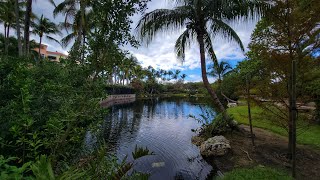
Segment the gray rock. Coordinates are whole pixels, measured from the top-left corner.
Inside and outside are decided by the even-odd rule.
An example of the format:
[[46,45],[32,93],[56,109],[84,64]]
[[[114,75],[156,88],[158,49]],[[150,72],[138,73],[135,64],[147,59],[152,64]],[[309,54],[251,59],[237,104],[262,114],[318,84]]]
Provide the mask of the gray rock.
[[201,144],[200,149],[200,151],[201,155],[206,156],[222,156],[229,152],[230,148],[231,150],[230,142],[223,136],[215,136],[211,138],[210,138]]

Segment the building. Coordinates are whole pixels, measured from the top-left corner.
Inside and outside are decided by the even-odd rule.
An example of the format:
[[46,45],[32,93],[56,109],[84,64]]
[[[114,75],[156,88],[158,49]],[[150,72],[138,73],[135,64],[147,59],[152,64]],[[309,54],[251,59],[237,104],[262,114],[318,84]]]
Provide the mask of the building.
[[[41,57],[46,58],[47,58],[52,61],[59,62],[60,62],[60,59],[66,59],[68,56],[62,53],[55,51],[57,52],[47,51],[47,47],[49,46],[42,44],[40,48],[40,51]],[[34,48],[33,50],[37,52],[39,52],[39,48]]]

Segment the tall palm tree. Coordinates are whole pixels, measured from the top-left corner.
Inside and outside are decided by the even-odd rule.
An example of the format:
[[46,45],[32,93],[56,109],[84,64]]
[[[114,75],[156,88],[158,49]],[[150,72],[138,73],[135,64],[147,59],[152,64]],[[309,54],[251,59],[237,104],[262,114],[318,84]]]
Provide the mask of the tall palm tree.
[[218,84],[220,88],[220,94],[229,102],[233,103],[237,103],[237,101],[231,99],[224,94],[222,90],[221,83],[222,85],[222,80],[224,76],[225,75],[232,70],[232,68],[229,63],[228,63],[224,61],[219,62],[221,63],[216,63],[209,67],[211,70],[208,74],[214,77],[218,77]]
[[71,30],[72,32],[65,37],[64,37],[62,41],[64,46],[67,46],[72,40],[76,39],[77,44],[78,43],[83,44],[85,43],[86,36],[90,28],[89,27],[89,19],[91,14],[93,13],[92,10],[88,9],[92,0],[65,0],[60,3],[61,4],[55,5],[54,2],[55,8],[53,12],[54,16],[59,15],[57,14],[62,14],[65,16],[65,20],[59,25],[64,28],[69,32]]
[[42,43],[42,40],[44,36],[48,39],[56,42],[60,44],[60,42],[51,36],[49,36],[50,34],[57,35],[61,35],[61,33],[59,30],[57,25],[49,20],[50,19],[46,18],[42,15],[40,19],[36,19],[38,20],[33,24],[33,29],[32,33],[39,35],[40,40],[39,41],[39,59],[41,59],[41,55],[40,51]]
[[208,91],[214,102],[218,108],[217,110],[221,112],[225,112],[225,109],[210,85],[207,77],[206,66],[206,52],[214,62],[217,63],[217,59],[212,46],[212,39],[216,36],[220,34],[227,39],[236,42],[243,51],[244,49],[243,45],[237,34],[227,23],[233,21],[241,19],[241,20],[260,14],[266,5],[266,4],[257,0],[176,0],[177,6],[173,9],[158,9],[144,15],[140,20],[136,28],[139,39],[147,43],[147,44],[151,42],[157,33],[165,31],[175,31],[184,29],[184,31],[177,40],[175,46],[175,50],[177,57],[183,61],[185,56],[185,48],[189,46],[191,42],[195,40],[198,42],[200,51],[200,58],[203,82],[205,87]]
[[26,0],[26,10],[24,24],[24,41],[23,46],[24,54],[27,55],[29,54],[30,40],[30,28],[32,12],[32,4],[33,0]]
[[4,26],[4,30],[5,54],[9,53],[8,52],[9,40],[10,34],[10,30],[15,22],[15,10],[14,12],[15,2],[12,0],[7,0],[3,1],[0,1],[0,12],[1,10],[0,16],[0,20],[3,24]]
[[18,44],[18,55],[21,56],[22,54],[22,50],[21,35],[20,19],[20,9],[19,2],[20,4],[19,0],[15,0],[14,2],[15,14],[16,25],[16,29]]
[[176,79],[174,80],[178,79],[179,75],[181,72],[180,70],[175,70],[173,75],[173,79]]
[[214,77],[218,77],[218,83],[221,84],[222,79],[225,74],[229,72],[232,68],[229,63],[228,63],[224,61],[219,62],[221,63],[215,64],[209,67],[210,72],[208,72],[208,75],[210,75]]
[[180,77],[182,81],[183,83],[187,75],[186,74],[182,74]]

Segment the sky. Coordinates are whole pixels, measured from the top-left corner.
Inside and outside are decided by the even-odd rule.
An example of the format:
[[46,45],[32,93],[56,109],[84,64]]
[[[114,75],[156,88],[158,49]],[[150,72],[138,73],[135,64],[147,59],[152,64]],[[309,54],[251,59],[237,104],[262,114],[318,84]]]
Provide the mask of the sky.
[[[175,41],[182,31],[178,32],[158,34],[148,46],[142,44],[138,49],[128,46],[122,48],[129,51],[139,60],[139,61],[143,67],[147,67],[150,65],[156,69],[173,70],[178,69],[187,75],[186,82],[196,82],[201,81],[200,58],[198,45],[195,41],[186,52],[186,57],[183,63],[178,60],[177,59],[174,52],[174,47]],[[233,66],[244,59],[244,54],[236,44],[224,40],[223,38],[218,37],[213,40],[213,47],[219,61],[226,61]],[[57,23],[64,21],[64,17],[60,15],[54,18],[52,12],[54,8],[47,0],[39,0],[33,2],[33,11],[40,17],[42,13],[46,17]],[[240,37],[245,47],[246,47],[250,41],[250,36],[256,24],[256,21],[249,21],[231,25]],[[146,13],[156,9],[165,8],[172,8],[173,4],[166,0],[153,0],[148,3]],[[44,38],[43,43],[48,45],[48,50],[62,52],[67,54],[70,49],[70,46],[66,48],[61,47],[60,45]],[[132,17],[133,22],[132,27],[133,28],[132,33],[134,33],[134,28],[142,15],[141,14],[137,14]],[[39,37],[32,35],[31,38],[39,42]],[[56,4],[64,0],[55,0]],[[215,79],[211,77],[209,79],[212,83]],[[62,37],[55,36],[56,39],[61,39]],[[63,35],[67,35],[65,31]],[[206,61],[210,63],[210,60]]]

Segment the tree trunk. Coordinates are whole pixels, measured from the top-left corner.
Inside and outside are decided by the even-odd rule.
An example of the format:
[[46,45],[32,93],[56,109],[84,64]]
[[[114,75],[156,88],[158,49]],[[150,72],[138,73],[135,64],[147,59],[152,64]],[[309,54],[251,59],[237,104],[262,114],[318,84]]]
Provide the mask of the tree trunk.
[[296,175],[296,122],[297,116],[296,97],[296,77],[297,69],[296,60],[293,60],[292,63],[292,86],[291,93],[292,99],[291,97],[292,103],[291,101],[292,107],[291,113],[292,113],[291,117],[292,131],[292,175],[295,179]]
[[211,97],[214,103],[218,109],[216,109],[220,112],[225,114],[225,109],[223,105],[222,104],[214,91],[210,85],[209,81],[208,81],[206,69],[205,55],[205,51],[204,44],[203,35],[199,34],[197,38],[199,43],[200,51],[200,55],[201,67],[202,77],[204,85]]
[[39,62],[41,59],[41,48],[42,40],[42,36],[40,35],[39,49],[38,54],[39,52]]
[[32,9],[32,0],[27,0],[26,10],[25,19],[24,25],[25,23],[24,30],[24,54],[28,56],[29,54],[29,50],[30,44],[29,39],[30,41],[30,25]]
[[8,53],[8,52],[10,44],[10,37],[9,39],[10,35],[10,23],[7,28],[6,42],[7,46],[5,47],[7,47],[6,52],[7,55]]
[[22,54],[22,47],[21,40],[20,23],[19,18],[20,20],[19,7],[19,0],[15,0],[15,9],[16,23],[16,27],[18,46],[18,55],[21,56]]
[[247,89],[246,87],[247,93],[247,102],[248,110],[248,114],[250,129],[250,134],[253,147],[255,147],[255,143],[254,140],[255,136],[253,132],[252,119],[251,113],[250,98],[250,82],[248,76],[247,78]]
[[289,100],[289,112],[288,129],[288,144],[287,157],[288,159],[292,159],[292,136],[293,138],[292,133],[293,128],[292,125],[292,108],[293,110],[292,103],[292,75],[291,73],[289,80],[288,86],[289,90],[288,88]]
[[[127,75],[126,80],[126,84],[129,85],[129,75]],[[129,73],[128,72],[128,74],[129,74]]]
[[5,22],[4,23],[4,54],[7,55],[8,53],[8,43],[7,32],[7,28],[8,28]]

